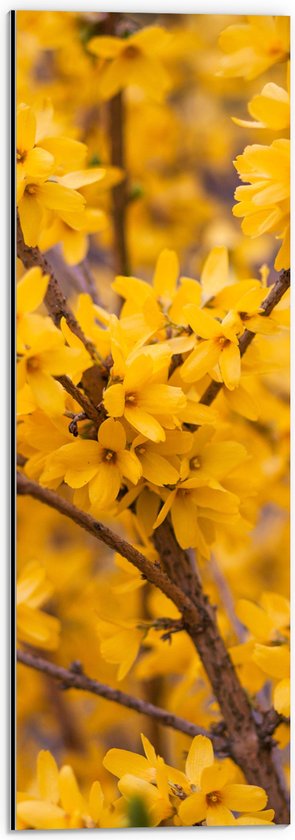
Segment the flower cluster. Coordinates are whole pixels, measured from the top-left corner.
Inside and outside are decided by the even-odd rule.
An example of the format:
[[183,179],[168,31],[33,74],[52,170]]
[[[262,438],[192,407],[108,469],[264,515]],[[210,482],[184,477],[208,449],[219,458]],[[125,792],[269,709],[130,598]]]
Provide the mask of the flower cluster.
[[[234,216],[243,217],[242,228],[244,234],[255,237],[267,232],[272,233],[282,242],[274,264],[275,270],[288,269],[290,265],[290,144],[288,136],[290,120],[289,79],[289,63],[288,63],[286,88],[273,83],[266,84],[260,93],[253,97],[248,105],[249,113],[256,120],[252,122],[236,119],[237,124],[258,129],[268,129],[276,134],[276,139],[269,145],[256,144],[245,147],[243,154],[238,155],[234,163],[240,178],[244,185],[237,188],[234,195],[238,202],[233,209]],[[249,79],[255,78],[265,71],[274,61],[287,61],[289,54],[289,18],[265,18],[258,17],[249,18],[249,23],[230,27],[222,33],[220,40],[221,48],[228,54],[223,63],[223,72],[227,75],[238,76],[242,75]],[[287,136],[277,138],[277,131],[287,133]]]

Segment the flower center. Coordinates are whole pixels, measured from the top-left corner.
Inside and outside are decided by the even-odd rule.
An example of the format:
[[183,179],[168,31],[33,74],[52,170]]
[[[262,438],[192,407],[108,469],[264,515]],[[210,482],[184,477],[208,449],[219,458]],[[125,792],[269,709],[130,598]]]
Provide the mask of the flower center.
[[126,394],[125,399],[125,403],[129,404],[134,406],[136,403],[136,394],[132,393],[128,393],[130,394]]
[[206,795],[206,802],[209,807],[215,806],[221,802],[221,795],[220,791],[212,791]]
[[223,349],[228,346],[230,345],[230,340],[223,336],[222,335],[219,339],[218,337],[218,343],[221,349]]
[[113,462],[113,464],[116,460],[116,453],[112,450],[108,449],[104,449],[102,459],[106,462]]
[[200,469],[201,467],[201,462],[199,458],[199,457],[195,456],[190,462],[190,465],[192,469]]
[[138,453],[143,455],[143,453],[144,455],[146,451],[145,447],[142,447],[138,448]]
[[30,372],[32,372],[37,371],[40,367],[40,362],[38,358],[33,356],[27,360],[27,367]]
[[26,157],[26,153],[24,150],[23,152],[17,149],[16,153],[16,157],[17,163],[21,163],[25,161]]
[[33,184],[28,184],[25,189],[25,193],[26,193],[30,195],[35,195],[35,194],[37,191],[37,186]]
[[125,58],[133,60],[134,59],[139,56],[140,52],[140,50],[134,45],[130,44],[124,49],[123,54]]

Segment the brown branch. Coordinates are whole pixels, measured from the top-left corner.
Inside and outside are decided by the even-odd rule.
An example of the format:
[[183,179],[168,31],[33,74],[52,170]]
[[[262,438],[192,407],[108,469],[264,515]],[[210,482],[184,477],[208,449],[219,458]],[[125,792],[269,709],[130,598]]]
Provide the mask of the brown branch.
[[[202,588],[199,578],[195,574],[189,557],[178,545],[169,522],[165,521],[155,533],[155,542],[161,551],[164,570],[156,563],[152,563],[135,548],[105,526],[54,492],[18,473],[18,493],[26,495],[30,495],[63,514],[131,562],[149,581],[163,592],[177,607],[182,615],[184,627],[194,643],[213,689],[226,725],[232,756],[243,770],[249,783],[262,785],[268,793],[270,807],[274,807],[277,821],[287,825],[289,817],[288,806],[272,759],[271,750],[272,743],[269,736],[260,738],[259,728],[256,724],[249,701],[240,683],[217,626],[215,612]],[[169,577],[165,570],[169,570]]]
[[40,267],[43,273],[49,275],[49,281],[46,294],[44,300],[46,307],[56,326],[59,326],[61,318],[64,317],[70,329],[82,342],[92,359],[97,362],[97,355],[96,350],[92,342],[85,336],[83,331],[69,307],[52,268],[47,260],[38,247],[31,248],[25,243],[19,218],[17,215],[17,255],[23,263],[26,269],[29,269],[36,266]]
[[75,662],[72,670],[66,669],[27,651],[17,650],[17,661],[24,665],[35,669],[60,682],[64,689],[75,689],[91,693],[150,717],[156,720],[164,726],[177,730],[191,737],[201,734],[209,737],[212,741],[216,752],[220,755],[228,755],[228,745],[225,738],[191,722],[149,702],[128,694],[118,689],[114,689],[89,677],[79,668],[75,667]]
[[60,383],[70,396],[72,396],[75,400],[81,407],[89,419],[92,420],[97,428],[100,424],[100,412],[93,404],[83,391],[75,385],[69,377],[65,375],[60,376],[56,376],[55,379]]
[[[278,279],[261,305],[261,307],[264,311],[260,314],[268,317],[290,286],[290,269],[289,269],[282,272]],[[200,404],[206,405],[210,405],[223,387],[223,382],[216,382],[213,379],[199,400]],[[254,338],[256,334],[246,329],[239,340],[239,347],[241,356],[243,356]]]

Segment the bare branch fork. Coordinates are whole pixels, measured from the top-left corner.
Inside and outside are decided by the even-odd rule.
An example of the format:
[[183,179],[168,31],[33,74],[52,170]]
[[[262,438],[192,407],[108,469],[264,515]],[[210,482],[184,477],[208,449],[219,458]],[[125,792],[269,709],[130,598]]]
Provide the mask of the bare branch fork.
[[200,734],[208,737],[212,740],[216,754],[222,756],[228,756],[230,747],[225,737],[206,729],[151,703],[99,682],[91,678],[84,673],[80,664],[74,663],[70,668],[66,669],[27,651],[17,650],[17,661],[22,664],[47,675],[60,683],[61,688],[81,690],[101,697],[142,714],[153,718],[163,725],[192,737]]

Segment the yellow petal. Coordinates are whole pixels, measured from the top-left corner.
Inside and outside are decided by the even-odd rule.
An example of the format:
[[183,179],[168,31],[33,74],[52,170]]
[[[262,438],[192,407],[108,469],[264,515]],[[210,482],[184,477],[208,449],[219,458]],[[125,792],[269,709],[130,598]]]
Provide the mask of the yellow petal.
[[189,495],[184,496],[181,492],[176,495],[171,512],[172,522],[176,538],[180,546],[184,549],[193,548],[198,546],[200,541],[200,532],[197,517],[197,510]]
[[223,381],[228,389],[232,390],[238,386],[240,380],[241,370],[241,360],[239,347],[230,342],[229,344],[224,347],[219,357],[219,366]]
[[213,764],[214,760],[214,753],[212,743],[209,738],[198,734],[193,740],[186,760],[185,771],[187,776],[191,782],[199,787],[202,772],[204,768]]
[[34,195],[30,195],[26,192],[25,192],[19,203],[19,214],[21,226],[25,242],[30,247],[35,247],[37,244],[41,227],[43,214],[40,205]]
[[46,293],[49,280],[49,275],[43,273],[39,267],[34,267],[25,273],[17,285],[17,309],[18,313],[23,313],[32,312],[40,306]]
[[119,468],[124,476],[129,479],[132,483],[137,484],[142,474],[142,468],[141,464],[139,460],[134,453],[127,450],[119,452],[118,459],[118,464]]
[[197,307],[193,304],[189,304],[185,306],[183,311],[188,322],[196,334],[200,337],[206,339],[211,339],[218,338],[221,334],[221,329],[220,324],[210,313],[203,309]]
[[121,749],[113,748],[107,752],[103,760],[103,766],[111,773],[119,778],[128,772],[129,772],[140,778],[150,781],[154,779],[155,775],[154,769],[150,767],[146,757],[137,754],[133,752]]
[[215,763],[210,766],[205,767],[202,772],[201,777],[201,789],[203,794],[207,794],[211,792],[218,791],[222,790],[227,783],[229,777],[231,773],[230,768],[225,764],[219,764]]
[[126,434],[124,428],[120,422],[113,419],[114,418],[109,418],[100,425],[98,435],[98,439],[101,445],[105,448],[117,452],[124,449],[126,442]]
[[90,184],[95,183],[101,180],[105,177],[106,171],[103,167],[93,167],[92,168],[75,171],[68,173],[57,179],[59,184],[69,188],[77,190],[82,187]]
[[54,158],[50,153],[43,149],[36,147],[28,152],[25,161],[25,169],[28,180],[31,180],[48,178],[53,171],[54,167]]
[[96,824],[99,820],[103,807],[104,798],[101,786],[99,782],[95,781],[92,785],[90,790],[89,799],[89,813],[92,820]]
[[37,774],[39,793],[41,799],[44,799],[57,805],[59,798],[58,773],[58,769],[54,758],[49,751],[41,750],[38,755],[37,762]]
[[48,181],[38,188],[38,194],[42,202],[46,208],[54,210],[63,210],[71,212],[80,211],[82,210],[85,203],[85,200],[82,195],[74,190],[69,189],[57,183]]
[[111,59],[117,56],[121,51],[124,47],[124,43],[122,43],[122,39],[112,36],[98,36],[93,38],[88,41],[87,46],[87,50],[96,55],[100,56],[104,58]]
[[151,359],[144,355],[140,355],[131,362],[126,368],[124,383],[125,388],[128,393],[136,391],[144,385],[150,378],[153,371],[153,367]]
[[66,813],[71,814],[72,812],[79,811],[83,808],[83,800],[72,768],[68,765],[64,765],[61,769],[59,775],[59,780],[60,798],[62,806],[66,812]]
[[90,481],[89,488],[89,496],[91,503],[100,509],[104,509],[110,506],[115,500],[119,492],[121,481],[120,472],[116,464],[102,462],[97,469],[95,477]]
[[112,385],[104,391],[103,400],[105,408],[108,414],[112,417],[119,417],[124,414],[125,400],[125,391],[123,385],[119,383]]
[[152,414],[161,415],[177,413],[177,411],[185,408],[186,404],[186,398],[181,388],[162,384],[152,384],[145,387],[138,397],[138,406],[143,409]]
[[253,636],[261,641],[267,641],[272,633],[273,624],[269,617],[263,609],[257,605],[245,599],[239,599],[236,605],[236,613],[241,622],[249,629]]
[[285,678],[279,682],[275,688],[274,693],[274,707],[279,714],[282,714],[288,717],[290,713],[290,678]]
[[222,793],[222,798],[223,804],[232,810],[241,812],[246,811],[258,811],[264,809],[267,803],[267,796],[264,790],[260,787],[245,784],[227,784]]
[[223,804],[219,803],[211,807],[208,807],[206,816],[206,820],[207,826],[220,826],[235,825],[235,820],[229,809],[223,805]]
[[28,382],[31,388],[37,403],[44,411],[50,415],[58,414],[62,415],[64,411],[65,401],[65,395],[62,386],[49,375],[41,370],[36,370],[27,374]]
[[24,822],[26,826],[36,829],[42,830],[47,829],[66,829],[67,827],[66,817],[63,809],[56,805],[45,801],[40,802],[35,800],[27,800],[17,804],[17,813],[19,818]]
[[36,119],[33,111],[30,106],[23,103],[17,108],[17,151],[21,154],[33,148],[35,142],[36,126]]
[[215,340],[206,340],[205,341],[201,341],[186,360],[180,370],[181,376],[185,382],[192,382],[197,381],[201,378],[214,367],[218,360],[220,355],[220,346]]
[[207,808],[205,796],[201,793],[194,793],[181,802],[178,812],[180,818],[183,825],[192,826],[196,823],[202,822],[206,817]]
[[134,428],[150,440],[157,442],[165,440],[165,431],[157,420],[150,414],[140,408],[128,406],[125,407],[125,418]]
[[267,646],[256,643],[253,655],[253,661],[267,674],[273,677],[281,679],[288,677],[290,668],[290,654],[286,645],[272,646]]
[[227,248],[215,246],[211,251],[205,262],[201,275],[202,297],[204,303],[214,296],[227,285],[229,273],[228,258],[228,253]]
[[158,297],[172,299],[173,295],[174,294],[179,273],[179,265],[177,255],[174,250],[164,249],[159,256],[157,262],[153,279],[153,287]]
[[145,478],[158,486],[162,486],[166,484],[175,484],[179,477],[177,470],[170,464],[168,460],[164,458],[160,455],[146,448],[144,454],[139,453],[142,466],[142,471]]

